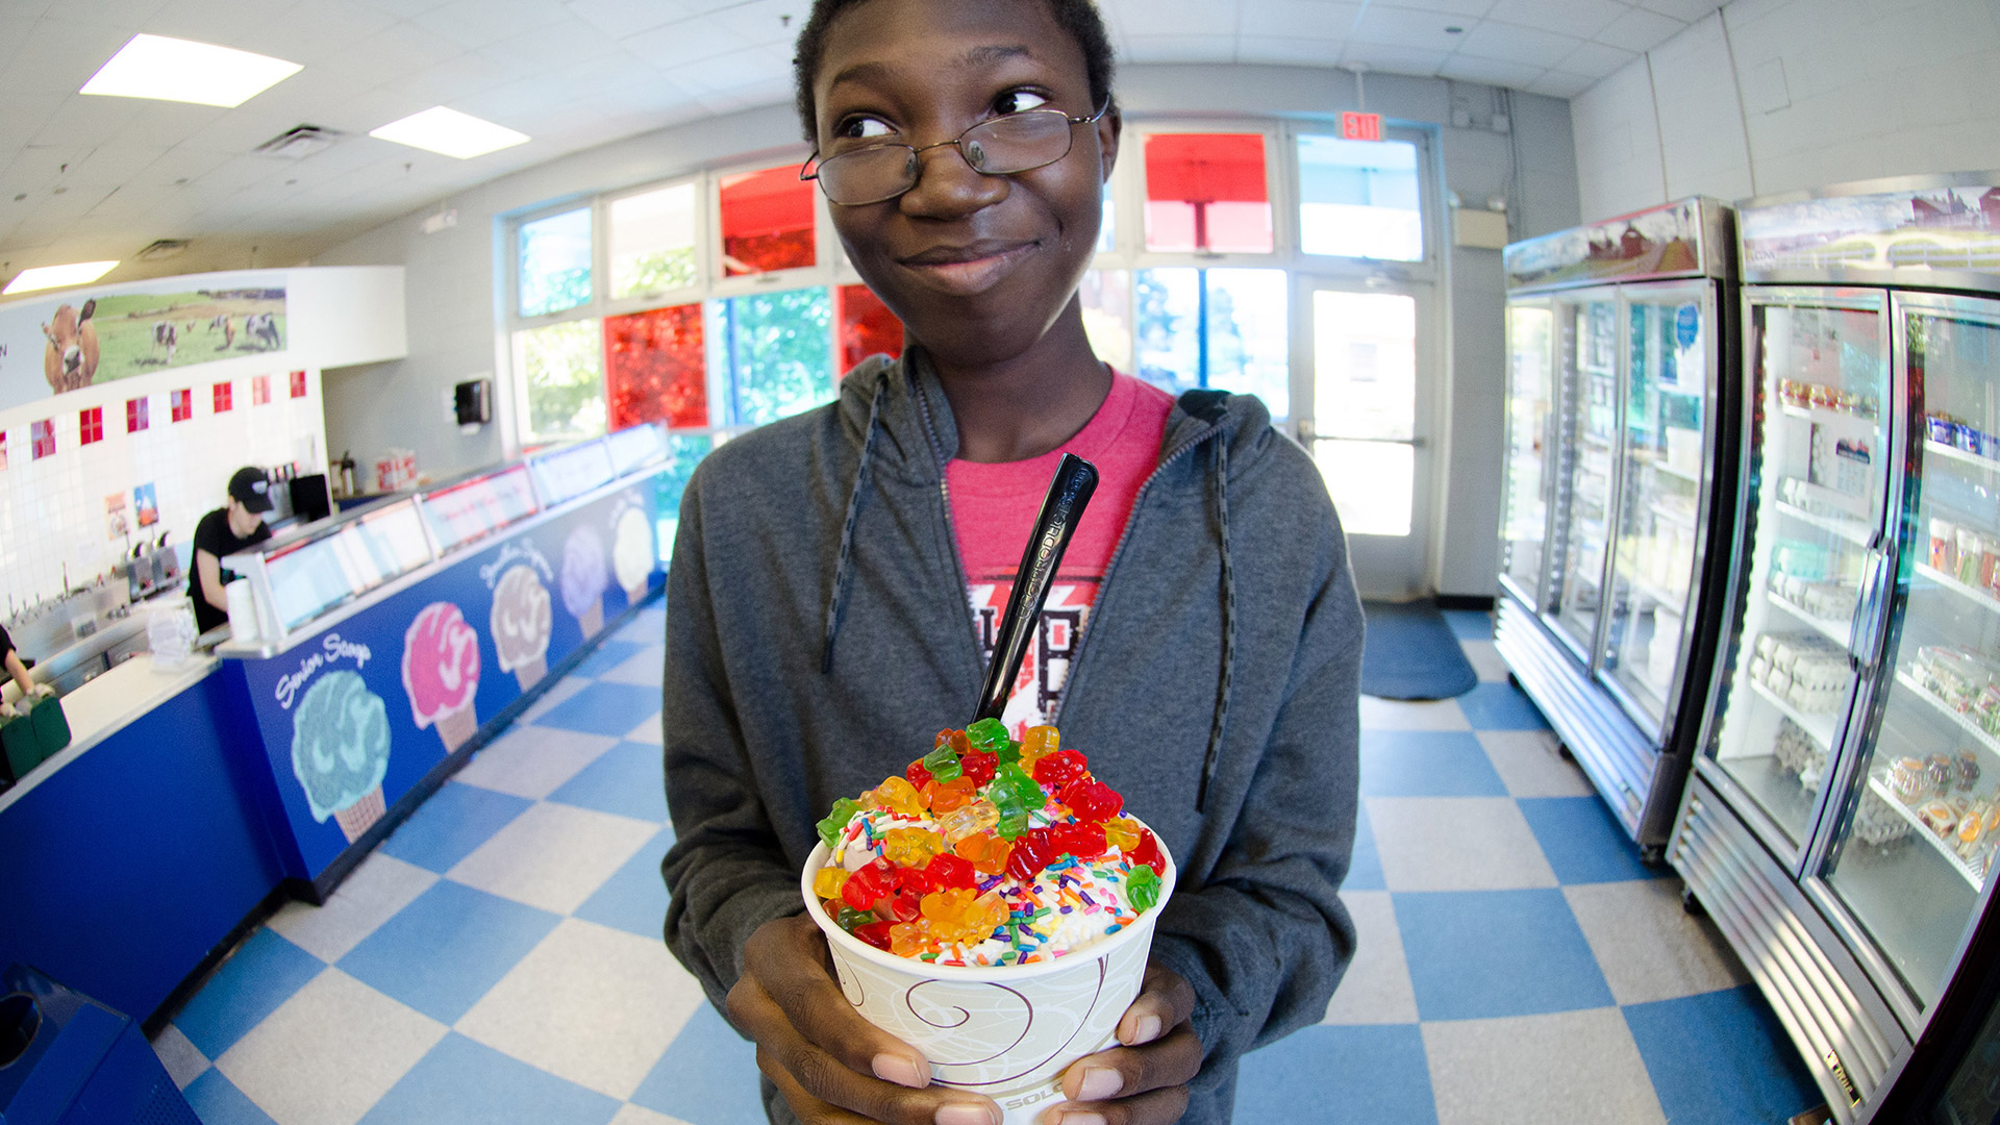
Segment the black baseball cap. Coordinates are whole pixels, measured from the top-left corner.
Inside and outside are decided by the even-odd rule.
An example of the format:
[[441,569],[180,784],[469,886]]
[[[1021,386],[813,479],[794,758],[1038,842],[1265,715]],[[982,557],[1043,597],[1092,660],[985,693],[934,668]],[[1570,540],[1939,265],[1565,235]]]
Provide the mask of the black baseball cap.
[[258,468],[245,466],[236,471],[229,480],[228,495],[239,502],[250,512],[259,513],[270,511],[274,506],[269,494],[269,482],[266,473]]

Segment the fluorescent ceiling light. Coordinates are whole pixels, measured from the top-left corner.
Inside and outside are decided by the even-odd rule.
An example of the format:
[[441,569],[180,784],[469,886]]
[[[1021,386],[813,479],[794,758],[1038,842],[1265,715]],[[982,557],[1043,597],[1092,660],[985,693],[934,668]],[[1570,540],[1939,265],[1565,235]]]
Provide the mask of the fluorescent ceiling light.
[[441,106],[436,106],[370,131],[370,136],[462,159],[467,159],[530,141],[529,135]]
[[100,278],[120,263],[115,260],[76,263],[23,269],[11,280],[0,294],[10,294],[86,284]]
[[221,46],[146,34],[135,35],[79,91],[84,94],[168,100],[232,108],[304,68],[300,64]]

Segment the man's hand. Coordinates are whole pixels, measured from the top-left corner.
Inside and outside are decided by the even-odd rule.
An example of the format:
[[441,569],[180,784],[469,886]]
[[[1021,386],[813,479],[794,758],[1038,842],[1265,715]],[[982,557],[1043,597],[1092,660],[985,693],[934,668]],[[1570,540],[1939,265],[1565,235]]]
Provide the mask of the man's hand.
[[[973,1093],[930,1086],[929,1064],[917,1050],[865,1021],[845,998],[834,976],[824,937],[812,919],[803,914],[766,923],[755,931],[745,946],[743,974],[726,998],[730,1021],[757,1042],[757,1063],[805,1125],[854,1125],[875,1121],[891,1125],[999,1125],[1002,1113],[992,1100]],[[1126,1018],[1147,999],[1145,992]]]
[[1139,995],[1121,1018],[1115,1034],[1121,1045],[1080,1060],[1067,1070],[1061,1083],[1067,1100],[1043,1113],[1043,1125],[1167,1125],[1180,1119],[1190,1100],[1187,1085],[1201,1067],[1204,1050],[1190,1023],[1194,1005],[1194,990],[1177,972],[1150,962]]

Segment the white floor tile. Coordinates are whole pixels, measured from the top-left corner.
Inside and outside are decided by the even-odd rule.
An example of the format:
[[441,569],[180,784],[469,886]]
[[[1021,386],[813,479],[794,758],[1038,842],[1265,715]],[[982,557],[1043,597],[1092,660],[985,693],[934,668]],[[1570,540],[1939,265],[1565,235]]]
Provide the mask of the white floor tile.
[[1558,886],[1558,882],[1531,829],[1512,798],[1384,798],[1365,798],[1388,890],[1404,892],[1515,889]]
[[452,880],[555,913],[567,914],[576,909],[660,830],[658,825],[562,804],[540,803],[525,811],[447,872]]
[[518,723],[498,739],[481,750],[453,777],[461,782],[530,799],[543,800],[619,741],[612,737]]
[[1625,1005],[1684,997],[1744,985],[1750,979],[1709,918],[1692,916],[1681,907],[1681,880],[1660,879],[1568,886],[1563,891],[1618,1004]]
[[631,1103],[626,1103],[607,1125],[689,1125],[681,1119],[659,1113]]
[[1365,730],[1435,731],[1467,731],[1473,728],[1456,701],[1449,699],[1425,701],[1394,701],[1365,695],[1360,698],[1360,727]]
[[445,1035],[446,1027],[330,967],[301,989],[215,1061],[217,1069],[279,1125],[353,1125]]
[[1321,1022],[1327,1024],[1406,1024],[1418,1022],[1414,993],[1399,931],[1388,892],[1346,891],[1341,894],[1357,927],[1357,951]]
[[151,1042],[152,1047],[178,1088],[185,1088],[209,1068],[211,1061],[176,1027],[170,1023]]
[[659,687],[663,683],[665,650],[664,645],[655,643],[633,655],[597,677],[601,681],[635,685]]
[[1595,791],[1582,769],[1559,754],[1557,736],[1550,730],[1526,731],[1480,731],[1476,735],[1512,798],[1592,796]]
[[575,919],[565,919],[454,1026],[458,1032],[525,1062],[617,1099],[630,1098],[704,998],[698,983],[682,969],[660,942]]
[[1505,682],[1510,674],[1507,664],[1500,656],[1492,640],[1461,640],[1463,652],[1476,671],[1478,681],[1483,682]]
[[1553,1122],[1599,1125],[1664,1125],[1665,1118],[1644,1063],[1621,1013],[1616,1007],[1573,1012],[1482,1020],[1430,1022],[1421,1026],[1440,1125],[1548,1125]]
[[548,687],[517,719],[515,724],[534,723],[544,714],[576,694],[593,681],[589,678],[572,673]]
[[364,860],[321,907],[298,901],[288,902],[266,922],[269,928],[329,964],[338,960],[438,880],[438,875],[377,850]]
[[659,746],[664,742],[661,716],[657,714],[640,723],[636,728],[625,735],[625,740]]

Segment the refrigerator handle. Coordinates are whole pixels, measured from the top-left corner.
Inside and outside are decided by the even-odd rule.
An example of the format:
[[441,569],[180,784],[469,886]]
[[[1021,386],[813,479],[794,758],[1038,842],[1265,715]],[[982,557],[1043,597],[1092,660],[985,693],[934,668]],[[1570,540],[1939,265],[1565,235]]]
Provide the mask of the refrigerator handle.
[[1885,586],[1891,555],[1884,550],[1874,547],[1865,550],[1860,590],[1850,629],[1852,664],[1857,668],[1874,663],[1881,640],[1884,615],[1879,604]]

